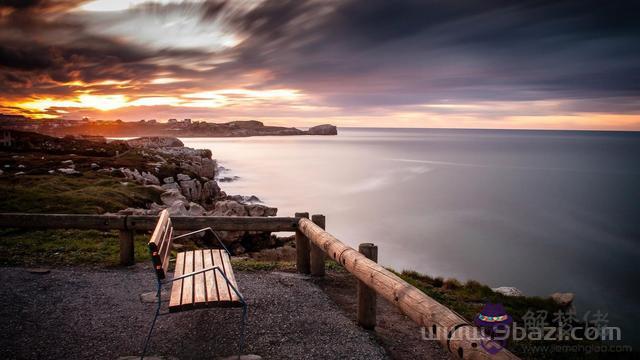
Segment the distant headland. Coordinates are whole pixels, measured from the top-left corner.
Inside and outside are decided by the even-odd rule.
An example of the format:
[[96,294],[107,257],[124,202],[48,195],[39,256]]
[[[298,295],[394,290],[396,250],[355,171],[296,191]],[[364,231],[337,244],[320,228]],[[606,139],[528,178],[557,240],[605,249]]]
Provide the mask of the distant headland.
[[50,119],[36,120],[21,116],[0,114],[0,127],[14,130],[31,131],[54,136],[77,135],[87,135],[112,137],[164,136],[187,137],[238,137],[261,136],[312,135],[337,135],[337,127],[329,124],[318,125],[305,130],[292,127],[268,126],[257,120],[242,121],[235,121],[224,123],[212,123],[200,121],[170,119],[166,122],[160,122],[154,119],[129,122],[118,120],[90,120],[86,118],[79,120]]

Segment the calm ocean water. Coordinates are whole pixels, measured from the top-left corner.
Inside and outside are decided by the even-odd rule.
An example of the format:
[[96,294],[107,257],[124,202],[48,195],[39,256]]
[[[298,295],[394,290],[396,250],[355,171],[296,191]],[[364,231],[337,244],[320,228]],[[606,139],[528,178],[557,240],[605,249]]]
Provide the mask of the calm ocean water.
[[266,204],[278,207],[280,215],[292,215],[297,211],[326,214],[328,231],[352,246],[365,242],[375,242],[379,248],[379,263],[398,269],[411,269],[438,276],[477,280],[492,286],[515,286],[528,295],[546,295],[557,291],[577,293],[576,303],[579,313],[598,310],[609,313],[609,326],[623,326],[623,338],[638,344],[640,258],[640,133],[406,129],[342,129],[336,137],[304,136],[295,137],[207,138],[182,139],[187,146],[211,149],[221,165],[230,169],[228,174],[240,176],[238,181],[221,184],[228,194],[258,195]]

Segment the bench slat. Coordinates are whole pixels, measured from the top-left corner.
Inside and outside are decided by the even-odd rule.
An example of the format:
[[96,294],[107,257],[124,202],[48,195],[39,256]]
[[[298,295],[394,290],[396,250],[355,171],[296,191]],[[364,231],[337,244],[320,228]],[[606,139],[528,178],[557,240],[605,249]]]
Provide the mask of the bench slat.
[[[227,284],[220,272],[208,271],[190,278],[185,278],[180,286],[179,281],[174,282],[169,308],[171,312],[186,310],[196,307],[225,307],[242,306],[240,299]],[[212,249],[183,252],[178,253],[176,261],[176,272],[175,276],[179,276],[177,271],[184,269],[180,274],[196,271],[200,269],[218,266],[226,275],[233,285],[237,287],[228,255],[224,250]]]
[[[206,291],[204,273],[201,273],[194,276],[194,294],[193,303],[203,303],[207,301],[206,295]],[[203,251],[194,251],[194,271],[204,269],[203,258]]]
[[[218,295],[218,291],[216,281],[216,275],[213,271],[205,272],[205,282],[206,288],[207,302],[217,302],[219,299]],[[203,250],[204,267],[207,268],[213,267],[213,261],[211,253],[211,250]]]
[[[223,267],[225,274],[234,287],[239,291],[235,277],[231,266],[230,259],[227,253],[221,251],[222,259],[223,263]],[[229,288],[230,296],[232,302],[240,301],[240,299],[233,289]]]
[[[217,284],[219,297],[218,301],[230,301],[231,299],[228,286],[224,278],[220,272],[216,272],[216,282]],[[218,266],[223,272],[225,272],[221,255],[219,250],[212,250],[211,253],[213,257],[214,266]]]
[[[182,290],[182,280],[178,280],[173,283],[171,290],[170,304],[177,304],[178,306],[181,304]],[[177,254],[176,261],[176,266],[174,276],[177,277],[183,274],[184,262],[184,258],[185,252],[181,252]]]
[[171,251],[172,242],[171,239],[173,235],[173,229],[171,226],[171,222],[169,218],[168,223],[168,228],[166,232],[166,237],[164,241],[164,245],[165,245],[160,254],[162,262],[163,271],[166,273],[168,272],[169,263],[169,259]]
[[[181,306],[189,306],[193,304],[193,281],[194,277],[187,277],[183,279],[183,284]],[[193,263],[194,255],[194,251],[185,251],[184,266],[184,274],[186,274],[194,271]]]
[[163,258],[161,254],[164,247],[169,246],[170,248],[170,240],[168,245],[165,241],[166,231],[170,223],[168,212],[165,208],[160,214],[158,223],[148,244],[149,248],[152,253],[152,259],[156,273],[159,279],[164,279],[166,274],[167,266],[162,260]]

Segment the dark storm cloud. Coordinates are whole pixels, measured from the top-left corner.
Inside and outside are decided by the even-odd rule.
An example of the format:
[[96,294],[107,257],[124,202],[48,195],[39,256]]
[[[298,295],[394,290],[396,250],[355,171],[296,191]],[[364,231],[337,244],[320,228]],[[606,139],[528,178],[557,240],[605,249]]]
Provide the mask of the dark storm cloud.
[[[640,23],[640,1],[618,1],[394,0],[267,0],[249,10],[240,8],[232,1],[179,2],[166,4],[145,4],[126,11],[98,13],[64,13],[83,1],[28,0],[24,1],[0,1],[0,91],[21,94],[32,92],[63,93],[70,89],[53,87],[50,82],[116,80],[147,81],[160,72],[191,79],[190,83],[168,84],[152,88],[159,94],[185,87],[224,86],[251,72],[264,71],[270,74],[262,83],[251,84],[255,88],[283,87],[299,89],[320,98],[327,105],[350,109],[377,106],[398,107],[437,102],[512,101],[571,99],[572,111],[593,110],[595,103],[602,112],[639,111],[633,104],[640,94]],[[88,30],[113,27],[119,20],[130,24],[149,16],[168,20],[175,13],[185,14],[203,29],[212,23],[225,27],[224,31],[238,33],[243,40],[238,46],[224,50],[161,46],[135,42],[135,28],[125,41],[120,37]],[[158,36],[171,40],[172,33],[163,33],[158,29]],[[213,65],[202,71],[195,65]]]
[[238,27],[249,34],[249,39],[240,47],[237,62],[228,64],[228,69],[267,68],[277,74],[271,84],[291,84],[325,94],[330,101],[345,106],[360,106],[406,104],[450,99],[465,100],[526,100],[558,98],[595,98],[605,96],[637,96],[640,91],[640,23],[637,19],[640,8],[640,2],[630,1],[503,1],[493,0],[471,1],[396,1],[368,0],[330,3],[317,1],[274,1],[267,2],[235,21]]
[[[116,37],[99,35],[89,32],[83,18],[76,14],[67,14],[66,11],[75,7],[84,1],[72,1],[35,0],[31,1],[0,1],[0,87],[5,95],[17,96],[33,94],[62,95],[71,93],[73,89],[55,84],[76,81],[90,83],[105,80],[121,80],[144,81],[151,78],[166,67],[155,64],[153,59],[166,58],[179,62],[185,59],[204,58],[207,53],[198,50],[154,49],[124,41]],[[182,70],[177,66],[165,66],[176,71]]]

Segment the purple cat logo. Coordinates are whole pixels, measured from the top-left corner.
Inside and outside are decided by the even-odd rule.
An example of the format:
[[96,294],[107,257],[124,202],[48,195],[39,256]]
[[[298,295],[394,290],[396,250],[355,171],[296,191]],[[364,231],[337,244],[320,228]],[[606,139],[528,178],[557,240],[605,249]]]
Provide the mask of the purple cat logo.
[[513,318],[506,313],[502,304],[487,303],[483,308],[479,314],[475,317],[474,321],[475,325],[479,327],[483,335],[491,339],[486,341],[484,340],[480,341],[480,345],[490,354],[494,355],[503,349],[506,345],[509,332],[509,326],[512,324]]

